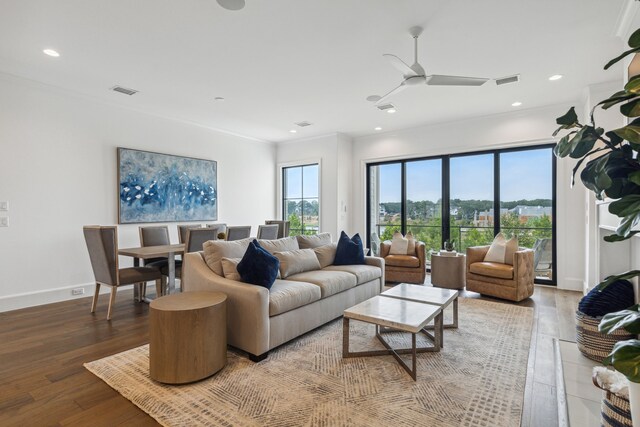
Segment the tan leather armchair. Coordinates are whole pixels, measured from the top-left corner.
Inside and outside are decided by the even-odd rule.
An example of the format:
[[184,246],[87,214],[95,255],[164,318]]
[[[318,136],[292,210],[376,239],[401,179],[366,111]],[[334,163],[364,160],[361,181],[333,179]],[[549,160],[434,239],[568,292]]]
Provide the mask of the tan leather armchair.
[[513,265],[490,262],[483,262],[490,246],[467,247],[466,258],[466,290],[513,301],[520,301],[532,296],[534,289],[534,271],[533,264],[534,252],[529,249],[521,249],[515,252]]
[[411,255],[389,255],[391,244],[390,240],[380,243],[380,257],[385,260],[385,281],[394,282],[400,282],[420,284],[424,283],[426,275],[426,259],[425,246],[424,242],[416,242],[415,254]]

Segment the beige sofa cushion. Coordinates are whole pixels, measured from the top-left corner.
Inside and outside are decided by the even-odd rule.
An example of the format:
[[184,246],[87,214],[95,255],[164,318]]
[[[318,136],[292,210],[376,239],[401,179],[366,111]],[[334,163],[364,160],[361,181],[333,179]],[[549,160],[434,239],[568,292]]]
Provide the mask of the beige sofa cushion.
[[504,279],[513,279],[514,271],[513,266],[501,263],[489,262],[478,262],[472,263],[469,267],[469,272],[477,274],[492,277]]
[[323,270],[309,271],[297,274],[289,277],[289,280],[311,283],[320,287],[322,298],[325,298],[356,286],[357,282],[356,276],[350,273],[339,271],[330,271],[324,268]]
[[321,246],[313,249],[317,257],[320,264],[321,268],[324,268],[333,264],[336,255],[337,243],[333,243]]
[[298,243],[300,249],[316,248],[317,247],[327,245],[331,243],[331,237],[330,233],[326,232],[313,235],[300,235],[296,236]]
[[262,248],[263,248],[273,255],[277,252],[282,252],[295,250],[300,249],[297,240],[295,236],[294,236],[273,240],[267,240],[259,239],[258,242]]
[[334,271],[340,271],[347,272],[356,276],[357,281],[357,285],[359,285],[381,277],[381,269],[370,265],[344,265],[334,266],[332,265],[325,268],[325,270]]
[[313,249],[300,249],[292,251],[276,252],[274,255],[280,260],[280,274],[283,279],[295,274],[320,269],[320,264]]
[[389,266],[403,267],[416,268],[420,266],[420,261],[418,257],[407,255],[389,255],[384,258],[385,260],[385,264]]
[[241,277],[237,270],[237,266],[239,262],[240,262],[242,258],[232,258],[222,257],[221,261],[224,277],[228,279],[237,281],[241,281]]
[[269,316],[274,316],[314,302],[321,298],[321,289],[316,285],[309,283],[284,280],[276,280],[270,289],[269,296]]
[[248,246],[252,239],[251,238],[234,241],[211,240],[204,243],[203,248],[205,261],[211,270],[220,276],[224,275],[221,261],[223,257],[230,258],[242,258],[247,249]]

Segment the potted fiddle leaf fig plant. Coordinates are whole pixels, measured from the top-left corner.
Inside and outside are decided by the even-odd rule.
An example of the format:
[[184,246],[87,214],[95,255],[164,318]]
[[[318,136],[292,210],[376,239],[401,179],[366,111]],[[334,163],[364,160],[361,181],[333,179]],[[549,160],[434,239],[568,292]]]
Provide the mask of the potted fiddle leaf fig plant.
[[[591,112],[588,123],[581,124],[573,107],[565,114],[556,120],[559,127],[552,135],[568,130],[553,149],[557,157],[568,157],[579,160],[573,170],[572,186],[575,180],[575,176],[584,163],[580,175],[581,182],[600,200],[611,199],[608,208],[609,212],[619,217],[620,221],[615,233],[603,238],[608,242],[620,242],[640,233],[640,145],[640,75],[631,76],[622,89],[596,105]],[[634,424],[640,423],[640,340],[632,339],[616,343],[608,357],[604,361],[626,376],[630,383],[629,387],[632,418],[636,420]],[[609,333],[622,328],[633,334],[640,334],[640,305],[635,305],[627,309],[605,315],[599,326],[600,332]],[[620,113],[628,118],[628,124],[619,128],[607,131],[595,124],[594,114],[597,108],[608,109],[618,106]],[[610,61],[604,66],[605,70],[629,55],[640,52],[640,28],[629,37],[629,49]],[[597,286],[601,289],[621,279],[629,279],[640,276],[640,270],[632,270],[621,274],[609,277]]]

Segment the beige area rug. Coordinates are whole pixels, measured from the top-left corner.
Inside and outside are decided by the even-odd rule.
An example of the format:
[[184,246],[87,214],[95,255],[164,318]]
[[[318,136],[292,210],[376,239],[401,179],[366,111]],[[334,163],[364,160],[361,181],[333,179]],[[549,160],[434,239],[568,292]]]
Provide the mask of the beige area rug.
[[[440,353],[418,353],[418,378],[415,383],[391,356],[342,359],[342,320],[338,319],[271,352],[268,359],[256,364],[230,350],[227,367],[212,377],[190,385],[168,386],[151,381],[148,374],[148,345],[85,364],[85,367],[162,424],[166,426],[479,426],[519,426],[521,416],[533,314],[534,309],[473,299],[460,298],[460,328],[445,330],[444,347]],[[351,321],[351,350],[383,348],[373,336],[373,325]],[[408,336],[395,339],[410,342]]]

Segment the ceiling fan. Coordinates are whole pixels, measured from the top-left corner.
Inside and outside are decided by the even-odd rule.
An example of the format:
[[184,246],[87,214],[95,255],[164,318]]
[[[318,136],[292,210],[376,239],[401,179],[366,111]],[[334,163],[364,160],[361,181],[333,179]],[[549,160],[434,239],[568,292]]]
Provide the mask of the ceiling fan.
[[385,100],[410,86],[416,86],[422,84],[440,86],[480,86],[490,79],[486,78],[468,77],[445,75],[426,75],[424,68],[418,62],[418,38],[423,31],[423,27],[415,26],[408,31],[414,40],[414,63],[410,66],[396,56],[391,54],[384,54],[383,56],[389,59],[392,65],[403,74],[403,80],[400,85],[393,89],[383,96],[373,95],[368,97],[367,100],[375,102],[377,106],[385,101]]

